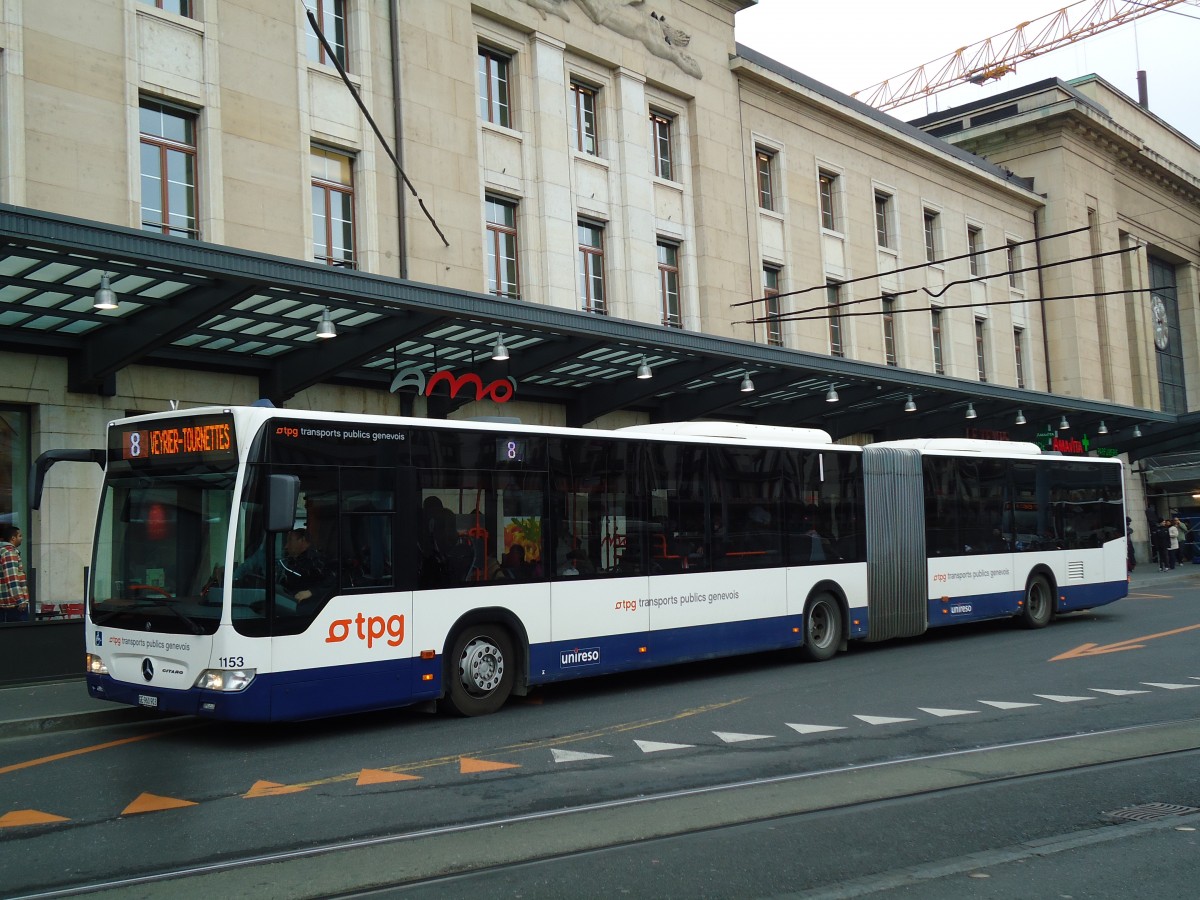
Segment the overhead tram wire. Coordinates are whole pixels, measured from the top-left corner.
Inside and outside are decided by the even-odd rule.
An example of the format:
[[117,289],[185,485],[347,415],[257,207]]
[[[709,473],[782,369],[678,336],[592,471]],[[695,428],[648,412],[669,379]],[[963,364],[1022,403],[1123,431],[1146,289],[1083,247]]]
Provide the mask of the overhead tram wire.
[[305,13],[316,36],[355,101],[405,184],[418,203],[422,211],[446,247],[450,246],[449,242],[401,166],[396,154],[386,140],[358,92],[350,80],[342,64],[320,28],[312,11],[305,6]]
[[[1089,230],[1091,226],[1082,227],[987,249],[928,261],[913,265],[844,280],[832,279],[828,282],[804,288],[772,295],[771,299],[779,299],[825,289],[830,283],[839,286],[857,283],[863,281],[916,270],[973,257],[981,257],[1002,250],[1075,234]],[[731,304],[732,308],[764,302],[768,298],[759,298]]]
[[[1020,304],[1031,302],[1028,297],[1013,300],[977,302],[957,304],[932,305],[920,307],[897,308],[892,310],[893,314],[916,312],[928,312],[935,309],[946,310],[967,309]],[[1104,292],[1093,292],[1037,298],[1035,300],[1044,301],[1086,299],[1133,294],[1143,294],[1158,290],[1158,288],[1147,287],[1143,288],[1125,288]],[[820,313],[815,309],[802,317],[785,319],[788,321],[819,321],[833,318],[880,316],[881,312],[873,311],[843,312],[831,309],[827,312]],[[753,323],[768,321],[768,319],[749,320]]]
[[[944,296],[952,287],[1062,266],[1136,251],[1138,247],[1127,247],[1111,251],[1015,269],[1008,269],[971,278],[952,281],[935,291],[923,287],[877,295],[838,303],[836,307],[839,311],[851,306],[872,302],[886,297],[897,298],[922,292],[934,298]],[[801,317],[812,313],[825,312],[827,305],[819,305],[776,315],[769,315],[739,322],[734,324],[753,324],[789,321],[804,321]],[[975,306],[1004,305],[1000,300],[994,304],[986,302],[969,305]],[[1023,298],[1020,302],[1034,302],[1048,298]],[[964,308],[963,305],[943,305],[942,309]],[[1104,296],[1101,294],[1089,294],[1084,296]],[[881,315],[878,311],[870,315]],[[817,318],[827,318],[826,314]]]

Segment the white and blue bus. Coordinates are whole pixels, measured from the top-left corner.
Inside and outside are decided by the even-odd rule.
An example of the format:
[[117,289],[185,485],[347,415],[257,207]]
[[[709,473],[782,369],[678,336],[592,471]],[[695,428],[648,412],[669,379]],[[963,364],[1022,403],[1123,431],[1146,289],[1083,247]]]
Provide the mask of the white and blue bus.
[[707,422],[637,427],[607,431],[296,411],[256,407],[179,410],[111,423],[86,612],[87,680],[92,697],[167,711],[234,720],[294,720],[436,701],[463,715],[491,713],[512,694],[560,680],[785,648],[822,661],[854,641],[917,635],[934,626],[1011,616],[1027,627],[1044,627],[1054,614],[1111,603],[1127,593],[1122,463],[1045,454],[1031,444],[943,439],[843,447],[822,431]]

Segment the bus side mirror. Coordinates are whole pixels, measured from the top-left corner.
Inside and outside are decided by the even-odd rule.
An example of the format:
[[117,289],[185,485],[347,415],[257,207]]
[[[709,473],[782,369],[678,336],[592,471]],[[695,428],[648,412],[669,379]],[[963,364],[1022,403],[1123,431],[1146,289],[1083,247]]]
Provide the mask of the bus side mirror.
[[283,474],[270,474],[268,482],[268,490],[266,520],[267,531],[272,533],[290,531],[294,525],[297,501],[299,496],[300,482],[298,476]]

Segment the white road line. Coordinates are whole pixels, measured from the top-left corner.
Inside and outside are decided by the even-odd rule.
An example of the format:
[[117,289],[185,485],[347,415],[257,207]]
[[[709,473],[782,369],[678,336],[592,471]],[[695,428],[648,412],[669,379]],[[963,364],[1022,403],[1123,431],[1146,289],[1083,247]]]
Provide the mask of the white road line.
[[608,758],[612,758],[611,755],[605,754],[589,753],[577,751],[562,750],[555,748],[551,749],[555,763],[560,763],[599,759]]
[[694,747],[696,745],[672,743],[635,740],[634,743],[645,753],[650,753]]
[[1063,695],[1050,695],[1036,694],[1034,695],[1054,702],[1063,703],[1079,702],[1094,699],[1094,697],[1086,697]]
[[1090,690],[1116,696],[1122,696],[1151,693],[1150,692],[1141,690],[1104,689],[1097,688],[1091,688]]
[[923,712],[939,717],[950,717],[977,714],[980,712],[976,710],[942,709],[934,708],[918,708]]
[[1200,685],[1165,683],[1158,683],[1142,682],[1146,685],[1170,690],[1174,690],[1200,687]]
[[875,725],[882,725],[916,721],[911,718],[856,715],[854,717],[868,724]]
[[834,726],[786,723],[791,728],[801,734],[809,734],[826,732],[838,730],[845,730],[845,726]]
[[712,733],[726,743],[734,743],[767,739],[773,738],[773,735],[733,733],[714,731]]
[[1037,703],[1001,701],[981,700],[981,703],[1003,710],[1008,710],[1029,707],[1033,707],[1041,705]]

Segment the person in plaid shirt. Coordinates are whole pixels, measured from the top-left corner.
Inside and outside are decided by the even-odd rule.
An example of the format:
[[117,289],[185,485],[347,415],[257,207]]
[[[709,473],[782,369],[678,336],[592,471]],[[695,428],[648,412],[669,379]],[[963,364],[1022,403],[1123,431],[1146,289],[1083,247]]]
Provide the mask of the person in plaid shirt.
[[28,617],[28,609],[29,601],[27,583],[18,550],[22,540],[22,534],[19,527],[6,523],[0,523],[0,622],[25,621]]

